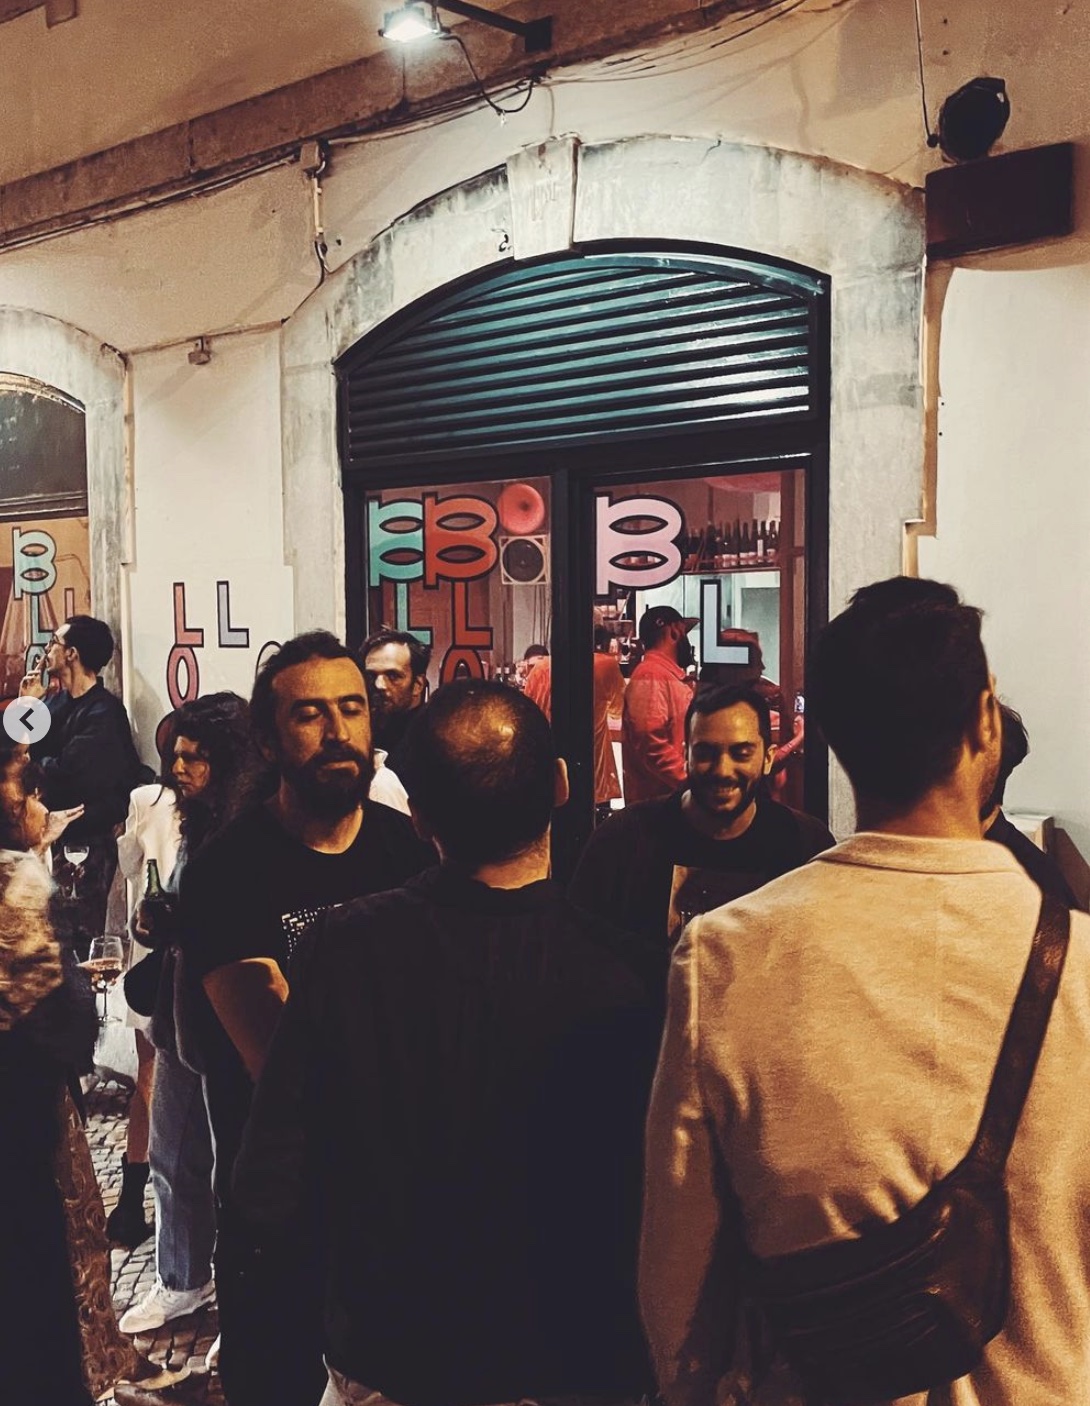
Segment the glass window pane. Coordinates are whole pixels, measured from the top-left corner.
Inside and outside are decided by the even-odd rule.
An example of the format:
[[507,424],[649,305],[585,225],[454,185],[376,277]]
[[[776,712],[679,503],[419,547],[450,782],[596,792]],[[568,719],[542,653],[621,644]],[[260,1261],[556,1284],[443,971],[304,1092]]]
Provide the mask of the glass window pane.
[[627,679],[647,652],[648,641],[640,639],[640,621],[650,609],[661,606],[694,623],[687,635],[667,646],[676,670],[668,718],[644,718],[630,699],[626,723],[611,722],[609,740],[628,801],[668,794],[684,780],[683,703],[696,687],[717,683],[754,682],[767,696],[773,712],[773,741],[782,749],[769,782],[775,797],[801,809],[803,792],[801,744],[805,626],[805,475],[799,468],[617,484],[596,493],[596,648],[612,655]]
[[433,646],[429,682],[433,689],[458,677],[499,678],[522,687],[551,646],[550,502],[547,478],[484,481],[370,492],[365,499],[367,626],[370,633],[383,625],[412,633]]

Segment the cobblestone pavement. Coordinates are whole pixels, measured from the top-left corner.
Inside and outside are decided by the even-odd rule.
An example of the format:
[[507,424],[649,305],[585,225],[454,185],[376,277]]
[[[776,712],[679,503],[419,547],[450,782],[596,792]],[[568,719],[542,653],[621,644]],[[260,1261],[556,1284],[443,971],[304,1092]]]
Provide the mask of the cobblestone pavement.
[[[214,1303],[191,1315],[172,1321],[156,1332],[134,1338],[138,1350],[157,1363],[168,1363],[173,1368],[189,1363],[193,1377],[186,1384],[186,1395],[197,1406],[224,1406],[217,1373],[206,1374],[203,1361],[218,1332],[218,1318]],[[88,1121],[87,1131],[93,1159],[107,1214],[112,1210],[120,1191],[122,1154],[125,1149],[127,1093],[115,1083],[96,1083],[87,1095]],[[155,1282],[154,1238],[150,1238],[133,1251],[115,1247],[112,1253],[113,1297],[118,1317],[133,1303],[142,1300]],[[146,1202],[146,1219],[153,1220],[153,1201],[149,1186]]]

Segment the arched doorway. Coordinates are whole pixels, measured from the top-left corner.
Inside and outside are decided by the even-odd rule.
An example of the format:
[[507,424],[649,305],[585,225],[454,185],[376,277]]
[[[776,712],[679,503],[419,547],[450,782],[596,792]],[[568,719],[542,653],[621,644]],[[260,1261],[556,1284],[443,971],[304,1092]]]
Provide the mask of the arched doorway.
[[[412,305],[359,341],[337,362],[341,464],[346,516],[346,598],[351,642],[383,623],[413,631],[433,645],[433,687],[462,673],[519,679],[523,653],[534,644],[551,649],[551,718],[573,775],[573,799],[560,836],[561,863],[584,841],[596,800],[592,665],[593,634],[627,666],[639,616],[648,605],[669,604],[702,622],[692,638],[701,664],[753,662],[752,634],[786,699],[779,727],[789,736],[808,638],[823,621],[827,597],[829,280],[809,270],[749,254],[694,246],[593,245],[558,256],[491,269]],[[821,814],[826,804],[825,757],[813,746],[792,767],[789,798]]]
[[91,611],[91,585],[87,469],[87,442],[84,407],[70,396],[31,377],[0,372],[0,631],[0,699],[16,697],[23,674],[39,664],[55,627],[71,615]]

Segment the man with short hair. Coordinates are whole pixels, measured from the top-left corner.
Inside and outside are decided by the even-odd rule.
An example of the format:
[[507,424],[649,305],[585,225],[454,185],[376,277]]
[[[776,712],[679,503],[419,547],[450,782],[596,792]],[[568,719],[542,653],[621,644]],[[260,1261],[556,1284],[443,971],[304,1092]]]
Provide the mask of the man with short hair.
[[656,943],[664,955],[690,917],[753,890],[803,863],[835,842],[822,822],[772,800],[762,787],[775,758],[767,698],[752,684],[714,686],[697,693],[684,718],[686,773],[684,787],[670,796],[625,808],[594,830],[573,876],[570,892],[573,901]]
[[406,763],[404,746],[407,732],[416,714],[426,703],[428,687],[427,673],[431,657],[431,646],[422,642],[413,634],[384,627],[367,638],[358,651],[366,679],[373,726],[375,746],[385,752],[385,765],[400,779]]
[[648,607],[638,625],[639,636],[645,655],[633,671],[625,695],[622,714],[622,757],[625,804],[667,796],[679,789],[685,782],[684,721],[694,690],[686,672],[696,657],[687,635],[700,621],[696,617],[683,617],[671,606]]
[[325,1209],[318,1235],[325,1276],[326,1406],[362,1402],[425,1406],[640,1395],[649,1383],[634,1298],[642,1126],[656,1041],[643,985],[620,954],[613,928],[572,908],[548,877],[551,810],[567,798],[567,779],[543,714],[518,691],[492,681],[451,683],[438,692],[413,728],[408,786],[418,827],[434,839],[443,863],[400,890],[350,904],[328,915],[298,974],[260,1084],[236,1173],[236,1194],[253,1219],[267,1230],[291,1227],[314,1201]]
[[241,1225],[230,1192],[231,1173],[257,1080],[287,995],[290,957],[324,908],[400,884],[433,861],[432,850],[418,840],[407,817],[367,798],[373,770],[369,709],[363,673],[353,654],[328,632],[316,631],[288,640],[258,673],[250,703],[250,719],[258,748],[275,774],[274,794],[236,819],[187,865],[180,888],[182,948],[190,979],[208,1001],[199,1043],[216,1151],[215,1184],[217,1207],[216,1285],[222,1338],[220,1370],[231,1406],[312,1406],[324,1384],[317,1318],[303,1256],[281,1265]]
[[[648,1123],[648,1158],[641,1267],[641,1303],[662,1392],[670,1406],[708,1406],[737,1394],[773,1403],[797,1399],[781,1371],[754,1377],[768,1351],[747,1355],[740,1309],[751,1254],[762,1261],[847,1238],[904,1215],[962,1160],[975,1134],[1042,906],[1041,893],[1005,848],[982,840],[980,815],[1000,768],[1001,720],[981,639],[980,612],[962,605],[950,587],[886,582],[862,590],[820,636],[806,675],[812,712],[853,786],[860,831],[802,868],[689,924],[674,955],[667,1026]],[[1090,919],[1076,912],[1058,996],[1006,1170],[1013,1282],[1007,1323],[969,1375],[937,1395],[956,1406],[1041,1406],[1083,1400],[1090,1375],[1090,1160],[1090,1114],[1082,1095],[1090,1080]]]
[[75,894],[73,919],[84,942],[103,932],[108,894],[118,862],[113,830],[125,819],[130,793],[144,772],[134,746],[129,719],[122,701],[106,690],[99,677],[114,655],[114,638],[107,623],[87,615],[74,615],[56,629],[45,653],[44,668],[59,688],[47,696],[37,671],[23,677],[19,696],[44,698],[51,720],[49,731],[29,749],[42,774],[44,802],[51,811],[83,806],[83,814],[69,826],[62,843],[66,848],[86,842],[89,854],[74,880]]

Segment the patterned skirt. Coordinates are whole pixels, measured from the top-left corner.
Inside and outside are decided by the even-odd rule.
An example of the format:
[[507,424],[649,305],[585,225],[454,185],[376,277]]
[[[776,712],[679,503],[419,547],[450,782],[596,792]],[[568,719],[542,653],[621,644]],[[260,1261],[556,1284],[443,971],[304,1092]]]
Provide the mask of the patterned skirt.
[[84,1129],[71,1096],[66,1089],[60,1111],[61,1133],[56,1166],[57,1182],[63,1204],[81,1340],[83,1372],[86,1385],[95,1400],[109,1392],[117,1382],[131,1377],[136,1372],[139,1359],[130,1339],[119,1332],[111,1296],[111,1265],[103,1205]]

